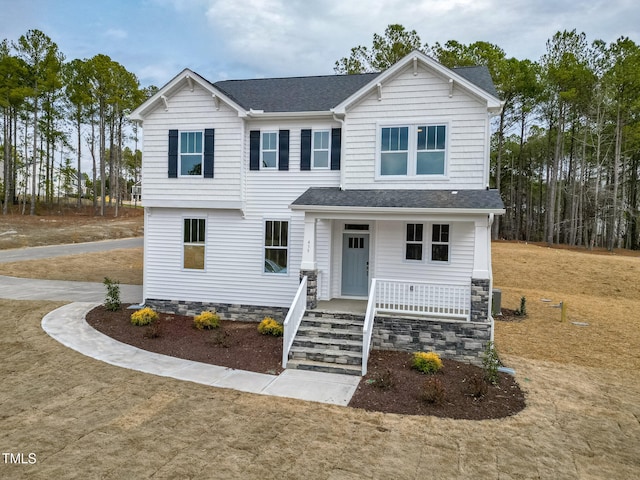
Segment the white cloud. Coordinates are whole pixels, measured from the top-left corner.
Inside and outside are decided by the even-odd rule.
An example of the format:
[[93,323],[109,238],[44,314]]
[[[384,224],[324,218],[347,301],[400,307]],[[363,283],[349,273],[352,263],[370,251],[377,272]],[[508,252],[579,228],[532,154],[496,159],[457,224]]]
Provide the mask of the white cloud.
[[105,31],[105,36],[106,36],[113,39],[120,40],[126,39],[128,37],[128,33],[124,30],[115,28],[110,28]]

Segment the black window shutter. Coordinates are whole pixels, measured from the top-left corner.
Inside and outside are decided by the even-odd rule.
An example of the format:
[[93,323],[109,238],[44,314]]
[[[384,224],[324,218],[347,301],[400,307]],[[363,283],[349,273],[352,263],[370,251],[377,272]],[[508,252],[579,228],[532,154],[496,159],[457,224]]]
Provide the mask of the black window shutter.
[[250,170],[260,170],[260,130],[251,130],[250,133]]
[[309,129],[302,129],[301,132],[301,149],[300,170],[311,170],[311,137],[312,131]]
[[214,178],[214,151],[215,133],[214,129],[205,129],[204,140],[204,178]]
[[333,128],[331,132],[331,170],[340,170],[341,166],[341,128]]
[[278,168],[280,170],[289,170],[289,130],[280,130],[278,135],[279,139]]
[[169,130],[168,141],[168,178],[177,178],[178,174],[178,130]]

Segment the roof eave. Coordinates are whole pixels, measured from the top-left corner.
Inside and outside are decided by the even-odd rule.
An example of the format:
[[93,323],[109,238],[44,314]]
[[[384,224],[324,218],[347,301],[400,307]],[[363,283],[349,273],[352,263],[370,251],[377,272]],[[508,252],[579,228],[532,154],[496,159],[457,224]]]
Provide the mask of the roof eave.
[[289,209],[314,213],[337,214],[351,213],[358,214],[368,213],[369,214],[387,214],[391,213],[396,214],[435,215],[489,215],[487,214],[501,215],[505,213],[505,209],[497,208],[422,208],[400,207],[343,206],[311,205],[304,205],[290,204]]
[[334,113],[330,110],[324,111],[312,111],[288,112],[290,111],[282,112],[273,112],[258,110],[250,110],[247,112],[247,116],[254,119],[265,118],[298,118],[321,117],[332,117]]

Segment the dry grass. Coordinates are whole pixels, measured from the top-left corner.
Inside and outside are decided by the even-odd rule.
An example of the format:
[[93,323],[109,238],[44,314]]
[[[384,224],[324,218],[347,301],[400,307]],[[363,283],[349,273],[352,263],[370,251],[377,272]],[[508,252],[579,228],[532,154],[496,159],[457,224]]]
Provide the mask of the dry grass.
[[37,454],[36,465],[0,465],[0,477],[14,479],[87,478],[181,478],[350,480],[439,478],[444,479],[613,479],[640,478],[640,413],[637,371],[614,380],[606,368],[595,369],[510,357],[510,364],[518,370],[518,378],[528,393],[528,407],[515,417],[480,422],[383,414],[288,399],[248,394],[155,376],[111,366],[72,351],[47,336],[40,327],[41,316],[58,305],[52,302],[25,302],[0,300],[0,331],[0,375],[3,384],[0,394],[0,427],[5,451]]
[[[635,370],[640,369],[640,303],[640,256],[595,255],[585,251],[570,251],[517,243],[496,243],[493,247],[494,286],[503,292],[503,307],[518,309],[521,295],[527,298],[528,317],[522,322],[496,322],[496,344],[499,352],[523,357],[578,365]],[[560,309],[551,307],[561,302],[567,304],[567,321],[562,323]],[[571,322],[586,322],[590,326],[577,326]],[[542,298],[552,302],[541,302]]]
[[0,264],[0,275],[15,276],[13,277],[93,282],[102,282],[105,277],[117,280],[122,284],[142,285],[143,276],[143,249],[138,247],[133,249],[118,249],[109,251],[49,258],[49,259],[15,262]]

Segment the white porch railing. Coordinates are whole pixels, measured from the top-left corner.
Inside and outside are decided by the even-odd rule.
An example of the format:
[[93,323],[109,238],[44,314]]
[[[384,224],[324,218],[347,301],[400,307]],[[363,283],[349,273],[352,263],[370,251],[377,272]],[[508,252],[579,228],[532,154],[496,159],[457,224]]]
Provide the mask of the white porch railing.
[[288,312],[283,325],[284,329],[283,336],[283,345],[282,368],[286,368],[288,359],[288,355],[306,309],[307,303],[307,276],[304,276],[299,286]]
[[471,285],[441,284],[399,280],[378,279],[374,278],[371,283],[363,329],[362,370],[362,376],[366,375],[372,335],[375,317],[378,312],[385,312],[403,314],[442,317],[470,321]]
[[362,376],[366,375],[368,359],[370,351],[371,340],[376,310],[375,294],[376,290],[377,279],[373,278],[371,285],[363,328],[362,368]]
[[376,310],[397,313],[415,315],[422,315],[455,318],[470,321],[470,295],[471,291],[470,284],[443,284],[398,280],[377,279],[377,283],[375,291]]

